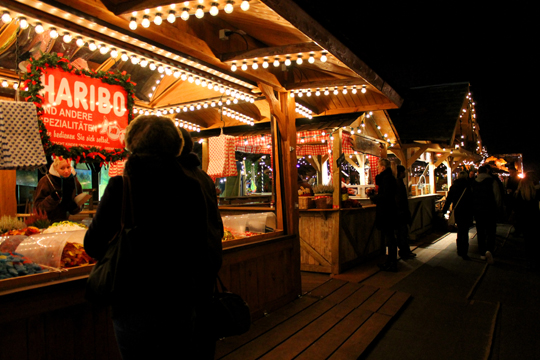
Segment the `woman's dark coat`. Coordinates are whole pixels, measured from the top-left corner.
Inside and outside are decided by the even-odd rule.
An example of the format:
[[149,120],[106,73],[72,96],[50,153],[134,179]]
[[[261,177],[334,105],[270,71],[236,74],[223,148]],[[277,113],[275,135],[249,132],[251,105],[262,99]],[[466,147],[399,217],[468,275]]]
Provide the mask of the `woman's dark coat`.
[[469,180],[465,178],[457,179],[450,188],[443,210],[443,214],[449,210],[451,204],[453,204],[453,208],[455,212],[455,221],[459,224],[461,223],[468,224],[472,223],[474,210],[473,197]]
[[396,199],[397,189],[397,185],[396,178],[394,177],[391,169],[389,167],[376,176],[376,184],[378,187],[378,192],[371,200],[377,205],[376,210],[376,217],[375,224],[377,229],[382,230],[387,229],[387,230],[396,228],[398,223],[398,215]]

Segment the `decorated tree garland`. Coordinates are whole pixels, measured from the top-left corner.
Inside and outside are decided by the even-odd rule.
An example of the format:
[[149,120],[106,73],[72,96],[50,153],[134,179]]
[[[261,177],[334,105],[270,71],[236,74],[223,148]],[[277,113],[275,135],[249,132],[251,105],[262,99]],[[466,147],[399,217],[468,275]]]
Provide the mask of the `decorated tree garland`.
[[42,104],[44,99],[39,93],[44,87],[41,81],[41,76],[45,69],[51,69],[60,68],[65,71],[75,75],[99,79],[103,82],[112,85],[118,85],[123,87],[127,93],[127,100],[128,124],[133,118],[134,93],[136,84],[131,81],[131,76],[125,72],[112,72],[78,69],[71,65],[70,61],[60,53],[43,53],[39,59],[30,59],[30,64],[27,65],[27,71],[23,77],[24,83],[22,88],[27,89],[21,92],[22,97],[27,101],[31,101],[36,105],[38,117],[39,129],[44,150],[47,156],[60,156],[73,159],[77,163],[91,163],[98,164],[109,163],[124,159],[127,155],[126,149],[115,149],[110,151],[93,146],[89,147],[77,146],[69,147],[62,145],[52,143],[42,118],[44,111]]

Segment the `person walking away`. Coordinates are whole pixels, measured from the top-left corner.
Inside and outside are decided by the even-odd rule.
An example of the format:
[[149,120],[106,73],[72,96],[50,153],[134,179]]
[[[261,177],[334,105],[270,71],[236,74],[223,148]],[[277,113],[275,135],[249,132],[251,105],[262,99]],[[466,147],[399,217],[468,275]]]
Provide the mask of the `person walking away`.
[[[520,181],[517,170],[515,167],[514,162],[507,166],[509,174],[505,182],[506,193],[505,197],[506,215],[509,220],[513,217],[514,205],[515,196],[514,195],[519,185]],[[515,229],[519,232],[518,228]]]
[[[193,358],[202,359],[213,359],[213,354],[208,355],[208,350],[203,347],[209,342],[200,339],[194,329],[195,307],[199,304],[209,302],[208,290],[212,285],[207,278],[208,268],[215,269],[216,265],[209,262],[207,239],[207,218],[206,203],[199,181],[188,176],[177,160],[183,146],[181,134],[170,118],[156,116],[139,116],[130,122],[126,130],[125,143],[130,155],[125,165],[124,174],[126,184],[129,178],[131,196],[125,214],[129,237],[122,247],[117,271],[119,275],[115,283],[115,296],[111,305],[114,330],[122,359],[147,359],[168,358],[179,351]],[[84,246],[89,255],[99,260],[105,255],[109,242],[121,227],[124,181],[122,175],[110,179],[92,222],[85,235]],[[213,329],[207,328],[207,335]]]
[[494,181],[497,186],[498,196],[496,196],[497,206],[498,212],[497,216],[497,220],[501,222],[505,220],[505,207],[504,203],[505,189],[504,185],[497,174],[494,173],[492,167],[488,165],[486,165],[487,171],[488,169],[488,174],[492,177]]
[[488,172],[485,164],[478,169],[478,175],[472,187],[473,193],[473,198],[474,218],[476,222],[478,245],[481,259],[487,259],[488,263],[494,264],[493,253],[495,244],[496,230],[496,222],[498,210],[497,205],[497,197],[499,193],[496,184]]
[[379,174],[376,177],[375,181],[378,188],[377,194],[372,197],[372,201],[376,204],[376,214],[375,225],[377,229],[381,231],[381,236],[383,240],[388,248],[388,256],[385,262],[378,265],[381,270],[397,272],[397,245],[394,233],[397,226],[397,205],[396,201],[397,187],[396,179],[391,168],[391,162],[387,159],[380,159],[378,167]]
[[51,223],[69,220],[70,214],[75,215],[81,211],[81,207],[76,204],[74,200],[77,194],[82,193],[82,187],[71,164],[71,160],[59,156],[54,158],[53,162],[50,167],[49,173],[40,179],[34,197],[34,206],[38,209],[44,210],[47,214],[47,216]]
[[540,219],[539,201],[540,197],[540,193],[536,188],[532,177],[528,174],[522,179],[521,179],[514,195],[515,214],[515,218],[522,232],[524,239],[526,263],[526,267],[530,269],[539,269],[538,252],[540,248],[538,241],[538,231],[537,227]]
[[406,174],[406,170],[404,166],[398,164],[397,169],[397,188],[396,199],[398,215],[397,220],[396,238],[397,244],[399,250],[398,254],[401,259],[408,259],[416,257],[416,254],[410,250],[408,235],[409,235],[409,227],[412,221],[409,205],[407,189],[403,180]]
[[473,197],[467,172],[461,171],[456,180],[450,188],[443,210],[443,214],[446,214],[452,204],[457,228],[457,239],[456,237],[457,254],[465,260],[469,260],[468,252],[469,246],[469,230],[473,222]]

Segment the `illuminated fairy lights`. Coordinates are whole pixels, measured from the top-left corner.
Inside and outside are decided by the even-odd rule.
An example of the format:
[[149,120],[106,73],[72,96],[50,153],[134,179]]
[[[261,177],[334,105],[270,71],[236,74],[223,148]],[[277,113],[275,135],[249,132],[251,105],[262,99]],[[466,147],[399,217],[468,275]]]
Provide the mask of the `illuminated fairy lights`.
[[242,0],[237,2],[230,0],[199,0],[197,1],[191,1],[191,5],[189,0],[182,3],[172,4],[165,6],[161,6],[154,8],[149,8],[142,11],[133,11],[130,16],[129,28],[133,31],[137,30],[139,23],[143,28],[148,28],[153,24],[158,26],[162,24],[166,21],[172,24],[179,18],[184,21],[188,21],[193,16],[201,20],[207,12],[212,16],[217,16],[222,11],[227,14],[231,14],[235,8],[235,4],[239,2],[241,10],[246,11],[250,9],[250,0]]
[[328,52],[325,50],[320,51],[312,51],[306,54],[300,53],[296,54],[278,55],[271,57],[255,58],[231,61],[231,71],[235,72],[239,69],[245,71],[249,69],[255,70],[260,69],[267,69],[273,67],[277,68],[283,65],[287,67],[293,64],[301,65],[306,62],[310,64],[314,64],[317,56],[320,62],[325,63],[327,59]]
[[298,103],[295,103],[295,111],[306,118],[312,119],[312,111],[306,107]]
[[17,80],[8,79],[0,78],[0,86],[3,88],[12,88],[15,90],[17,90],[19,86],[19,81]]
[[313,89],[309,88],[303,89],[297,89],[290,92],[290,97],[298,97],[300,98],[304,96],[309,97],[314,96],[312,95],[319,96],[323,95],[328,96],[331,94],[336,95],[342,94],[345,95],[350,92],[352,94],[357,94],[359,90],[363,94],[367,93],[367,89],[366,85],[362,85],[360,88],[356,85],[348,87],[349,86],[337,86],[322,88],[316,88],[314,92]]
[[240,121],[248,125],[249,125],[253,126],[255,122],[255,119],[230,109],[226,107],[222,107],[223,115],[233,119],[236,120]]
[[[229,81],[250,89],[255,87],[254,86],[217,71],[198,64],[193,63],[176,55],[168,53],[163,55],[175,61],[188,63],[197,70],[172,65],[152,59],[116,46],[111,45],[104,41],[99,41],[72,31],[61,28],[54,25],[45,23],[40,20],[11,11],[4,8],[0,7],[0,13],[2,13],[1,21],[6,24],[12,21],[17,21],[21,29],[25,29],[32,25],[37,34],[41,34],[48,31],[51,38],[56,39],[61,38],[66,44],[75,41],[76,45],[80,47],[86,46],[92,51],[98,51],[103,55],[108,54],[113,59],[131,63],[143,67],[147,67],[153,71],[157,71],[161,74],[170,76],[221,92],[234,97],[251,99],[254,103],[254,95],[247,91],[224,84],[224,81]],[[159,49],[153,52],[160,53]],[[149,97],[153,96],[152,92]]]

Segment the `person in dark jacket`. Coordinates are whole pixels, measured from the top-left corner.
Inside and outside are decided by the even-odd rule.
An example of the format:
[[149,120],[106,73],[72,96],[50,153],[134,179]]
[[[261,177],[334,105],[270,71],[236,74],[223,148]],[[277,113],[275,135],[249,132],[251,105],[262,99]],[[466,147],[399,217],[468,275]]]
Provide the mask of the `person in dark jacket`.
[[497,215],[499,210],[497,204],[501,202],[497,200],[499,196],[498,186],[493,179],[488,173],[487,165],[482,165],[478,170],[478,175],[472,187],[473,193],[473,198],[474,216],[476,223],[477,235],[479,251],[482,259],[486,259],[488,263],[493,264],[493,253],[495,245]]
[[459,256],[466,260],[469,259],[468,253],[469,245],[469,230],[473,222],[473,197],[467,172],[463,171],[459,173],[458,178],[450,188],[443,210],[443,214],[446,214],[452,204],[456,223],[458,229],[456,241],[458,257]]
[[47,214],[48,219],[53,223],[68,220],[70,214],[75,215],[81,211],[81,207],[75,203],[74,198],[82,192],[82,187],[71,164],[71,160],[60,157],[55,157],[48,174],[41,178],[36,189],[34,197],[34,208],[44,210]]
[[[220,267],[217,258],[208,254],[208,222],[205,197],[199,181],[189,176],[177,160],[183,145],[181,134],[169,118],[154,116],[139,116],[127,126],[125,139],[126,147],[131,153],[125,165],[124,175],[111,178],[84,239],[84,247],[89,255],[99,260],[105,255],[109,242],[120,229],[123,209],[123,198],[124,180],[131,185],[124,216],[129,233],[128,241],[120,249],[120,261],[117,271],[119,277],[115,284],[116,294],[112,304],[113,325],[118,345],[123,359],[166,358],[179,351],[203,359],[213,359],[214,355],[206,348],[210,340],[201,338],[199,333],[194,330],[197,305],[210,302],[211,290],[214,279],[210,280],[208,274]],[[208,337],[212,329],[207,328]]]
[[379,173],[376,177],[377,193],[371,200],[377,205],[376,210],[376,214],[375,225],[377,229],[381,231],[381,238],[385,241],[388,248],[388,256],[386,262],[379,264],[379,268],[384,271],[397,271],[397,244],[394,232],[397,227],[398,215],[396,199],[397,189],[397,182],[391,168],[391,162],[387,159],[380,159],[379,164]]
[[397,245],[399,250],[398,256],[403,259],[408,259],[416,257],[416,253],[411,252],[408,239],[409,229],[409,225],[411,224],[412,220],[409,206],[407,189],[403,180],[406,175],[406,170],[404,166],[398,164],[397,169],[397,192],[396,199],[398,214],[396,234]]

